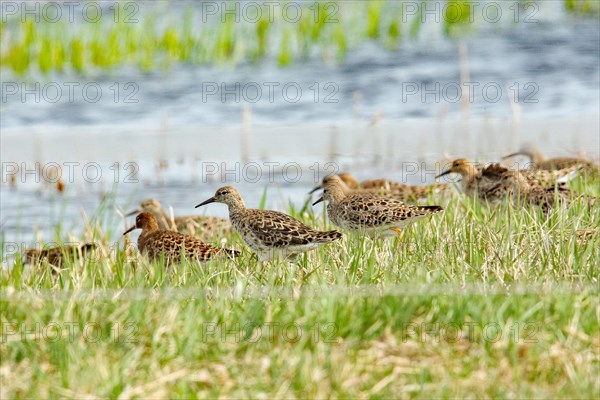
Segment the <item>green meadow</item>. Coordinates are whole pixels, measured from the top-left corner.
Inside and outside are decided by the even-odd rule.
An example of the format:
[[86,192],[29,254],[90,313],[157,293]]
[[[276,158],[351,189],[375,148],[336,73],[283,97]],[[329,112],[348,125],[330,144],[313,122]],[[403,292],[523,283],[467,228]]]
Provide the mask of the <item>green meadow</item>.
[[[320,398],[337,397],[382,398],[482,397],[593,398],[599,394],[600,345],[599,308],[600,210],[581,200],[546,217],[536,210],[517,208],[508,202],[492,207],[454,192],[448,199],[432,195],[428,203],[445,205],[445,211],[406,229],[403,237],[377,241],[347,234],[338,242],[291,260],[261,264],[243,246],[236,234],[226,238],[228,245],[243,251],[240,258],[199,265],[188,261],[167,270],[161,262],[148,263],[119,231],[101,231],[100,222],[115,218],[110,197],[91,218],[82,236],[75,238],[57,226],[56,238],[98,243],[96,252],[55,270],[48,264],[32,267],[18,261],[0,276],[2,329],[2,398],[92,397],[115,398],[216,398]],[[331,228],[317,208],[313,212],[307,202],[305,207],[287,210],[310,225],[323,229]],[[598,197],[598,179],[579,180],[577,189]]]

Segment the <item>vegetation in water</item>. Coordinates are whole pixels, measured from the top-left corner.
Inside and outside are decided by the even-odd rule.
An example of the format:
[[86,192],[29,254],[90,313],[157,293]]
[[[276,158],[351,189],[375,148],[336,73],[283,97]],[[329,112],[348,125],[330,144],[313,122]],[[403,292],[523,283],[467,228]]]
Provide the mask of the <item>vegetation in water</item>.
[[[343,60],[348,51],[365,41],[376,41],[385,48],[394,49],[404,40],[418,38],[421,28],[431,18],[424,9],[434,9],[442,15],[435,27],[445,36],[456,37],[469,33],[482,23],[481,10],[468,0],[451,0],[435,3],[425,0],[420,2],[378,1],[323,1],[294,3],[299,9],[280,7],[270,11],[264,6],[261,10],[241,8],[237,13],[220,13],[208,18],[199,5],[188,5],[179,10],[166,9],[165,3],[136,3],[140,9],[131,10],[130,3],[117,3],[106,10],[103,18],[73,21],[50,21],[42,15],[5,15],[0,25],[2,48],[0,52],[0,65],[13,71],[19,75],[39,71],[44,74],[73,71],[78,73],[115,68],[124,65],[135,65],[145,71],[178,63],[201,65],[206,64],[232,64],[273,60],[282,67],[318,54],[325,59]],[[565,11],[579,15],[598,14],[598,2],[591,0],[564,0]]]

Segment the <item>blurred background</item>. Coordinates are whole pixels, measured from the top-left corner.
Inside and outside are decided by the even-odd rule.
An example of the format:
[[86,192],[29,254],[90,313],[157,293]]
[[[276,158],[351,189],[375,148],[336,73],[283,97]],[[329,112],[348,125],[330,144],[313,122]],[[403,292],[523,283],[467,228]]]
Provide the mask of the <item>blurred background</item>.
[[124,221],[118,212],[134,209],[141,200],[154,196],[177,214],[205,213],[226,216],[226,207],[192,208],[226,183],[238,187],[249,206],[256,207],[263,200],[267,208],[302,207],[309,191],[327,172],[350,171],[360,179],[384,177],[414,184],[428,184],[447,160],[461,156],[483,161],[495,160],[529,142],[548,155],[579,155],[598,160],[600,149],[600,35],[599,2],[595,0],[494,1],[387,1],[304,1],[2,2],[0,33],[2,183],[0,187],[1,234],[3,242],[64,241],[66,232],[82,232],[82,220],[94,220],[117,240]]

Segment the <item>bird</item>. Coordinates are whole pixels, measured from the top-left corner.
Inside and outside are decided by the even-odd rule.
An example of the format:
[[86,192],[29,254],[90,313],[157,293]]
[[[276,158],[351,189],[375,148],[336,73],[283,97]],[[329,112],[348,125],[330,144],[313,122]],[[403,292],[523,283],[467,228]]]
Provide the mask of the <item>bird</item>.
[[142,212],[150,212],[155,216],[160,230],[165,230],[172,231],[199,237],[202,240],[207,240],[215,237],[224,236],[230,233],[232,228],[230,222],[224,218],[209,216],[175,216],[171,219],[163,209],[160,202],[153,198],[141,201],[139,209],[134,210],[126,214],[126,216],[136,215]]
[[582,158],[572,157],[559,157],[547,159],[544,156],[535,146],[527,145],[522,147],[519,151],[509,154],[503,157],[503,160],[516,156],[521,155],[528,157],[531,163],[531,168],[535,169],[551,171],[559,170],[571,167],[577,166],[581,167],[581,170],[585,172],[599,172],[599,166],[592,162]]
[[386,179],[372,179],[359,182],[354,176],[346,172],[342,172],[336,175],[350,188],[353,189],[379,189],[390,190],[393,188],[402,188],[406,186],[406,185],[393,181]]
[[25,263],[33,265],[38,265],[45,259],[50,264],[58,267],[62,266],[65,259],[73,259],[78,256],[86,254],[96,248],[96,243],[87,243],[80,245],[68,245],[39,249],[27,249],[25,252]]
[[358,182],[351,175],[344,173],[340,174],[334,175],[328,175],[323,178],[322,182],[311,190],[309,194],[313,193],[324,188],[328,182],[336,177],[338,178],[341,189],[347,194],[352,193],[378,193],[378,191],[372,188],[367,189],[359,187]]
[[150,212],[142,212],[136,216],[136,223],[122,234],[125,235],[136,229],[142,229],[142,232],[137,241],[139,251],[147,256],[153,261],[159,260],[163,257],[167,265],[179,260],[183,257],[203,262],[223,256],[234,258],[239,256],[239,252],[228,249],[215,247],[192,236],[182,234],[178,232],[160,229],[156,217]]
[[435,190],[443,189],[449,185],[437,183],[430,185],[419,186],[415,185],[410,185],[383,178],[366,180],[361,182],[358,182],[355,177],[348,173],[343,172],[338,174],[337,174],[344,183],[349,187],[353,189],[366,189],[383,190],[391,193],[398,191],[416,192],[416,194],[424,193],[424,198],[430,191]]
[[464,193],[470,197],[477,196],[484,200],[493,201],[498,200],[500,194],[500,199],[505,197],[505,193],[500,193],[497,188],[500,177],[496,172],[499,165],[493,164],[489,166],[479,167],[467,159],[457,159],[452,162],[450,167],[435,177],[436,179],[452,173],[456,173],[460,174],[462,178],[460,182]]
[[500,185],[511,187],[512,199],[515,204],[525,204],[533,206],[535,208],[541,208],[544,214],[548,214],[551,209],[561,205],[568,205],[574,200],[580,198],[586,198],[591,205],[596,199],[593,197],[575,193],[564,183],[559,183],[552,187],[544,187],[540,185],[532,185],[519,171],[507,169],[501,173],[501,180]]
[[214,196],[197,205],[196,208],[215,202],[222,203],[228,205],[229,218],[234,228],[238,233],[245,244],[256,254],[260,261],[265,262],[280,258],[285,259],[306,251],[312,250],[325,244],[341,239],[342,235],[339,231],[319,231],[312,228],[284,213],[278,211],[247,208],[239,192],[233,186],[225,186],[218,189]]
[[[436,176],[436,179],[452,173],[457,173],[461,175],[461,185],[464,193],[471,197],[476,196],[483,200],[493,204],[502,201],[510,193],[511,185],[508,185],[506,181],[502,182],[502,178],[504,173],[511,170],[499,164],[495,163],[479,166],[466,159],[463,158],[454,160],[448,169]],[[537,187],[552,187],[559,182],[568,180],[578,172],[577,166],[553,171],[535,170],[514,170],[524,178],[529,185]]]
[[369,235],[380,236],[389,236],[395,234],[401,235],[404,227],[417,220],[434,214],[443,210],[441,206],[421,206],[407,204],[395,199],[378,195],[373,193],[357,192],[349,192],[344,189],[343,181],[337,176],[331,176],[325,183],[322,196],[314,202],[313,206],[323,201],[327,201],[327,214],[330,220],[337,226],[346,230],[364,232]]
[[[410,185],[386,179],[377,179],[367,180],[359,183],[351,174],[343,172],[336,175],[340,178],[345,189],[349,191],[364,193],[372,193],[391,197],[403,201],[415,201],[426,198],[431,193],[439,192],[447,189],[450,185],[443,183],[439,183],[421,186],[415,185]],[[310,193],[313,193],[318,190],[323,188],[326,182],[332,175],[327,175],[323,180],[321,184],[312,189]]]

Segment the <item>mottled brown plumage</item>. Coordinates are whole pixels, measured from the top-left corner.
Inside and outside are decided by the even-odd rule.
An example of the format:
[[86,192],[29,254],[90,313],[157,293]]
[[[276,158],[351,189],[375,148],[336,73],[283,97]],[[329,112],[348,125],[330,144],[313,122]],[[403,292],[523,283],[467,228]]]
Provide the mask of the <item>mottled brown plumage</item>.
[[419,206],[406,204],[393,198],[379,196],[372,193],[349,192],[345,189],[343,181],[338,176],[333,176],[325,181],[323,196],[312,205],[317,204],[323,200],[327,200],[327,214],[330,220],[338,227],[352,231],[363,231],[369,234],[379,234],[386,236],[394,233],[399,233],[402,228],[418,219],[434,214],[443,210],[441,206]]
[[[462,176],[461,185],[464,193],[471,197],[476,196],[483,200],[493,203],[501,201],[510,194],[512,185],[502,179],[505,173],[512,170],[495,163],[486,165],[479,167],[466,159],[458,159],[453,161],[450,167],[445,171],[437,176],[436,179],[451,173],[458,173]],[[553,171],[535,170],[522,170],[516,171],[531,187],[549,187],[553,188],[555,184],[561,180],[567,180],[577,173],[577,167],[572,167],[566,169]]]
[[574,199],[585,198],[591,203],[595,200],[595,198],[575,193],[570,190],[566,184],[562,183],[552,187],[544,187],[540,185],[532,185],[519,171],[511,170],[506,170],[501,175],[501,185],[510,187],[513,201],[517,204],[525,204],[542,209],[545,215],[553,208],[562,205],[569,205]]
[[[415,201],[427,198],[429,194],[447,190],[449,185],[441,183],[421,186],[404,184],[399,182],[383,179],[375,179],[363,181],[359,183],[351,174],[343,172],[337,175],[342,182],[342,185],[347,192],[360,193],[371,193],[396,199],[402,201]],[[314,188],[311,193],[320,189],[324,188],[327,181],[332,175],[323,178],[322,184]]]
[[226,204],[229,210],[229,217],[234,227],[246,245],[258,256],[261,261],[266,261],[276,258],[286,258],[305,251],[311,250],[324,244],[340,239],[342,235],[336,231],[317,231],[288,215],[280,212],[270,210],[250,209],[246,207],[244,202],[238,191],[229,185],[216,190],[215,196],[201,203],[197,207],[214,202],[218,202]]
[[551,171],[560,170],[573,167],[578,167],[582,172],[591,173],[593,172],[598,173],[600,169],[599,165],[583,158],[571,157],[559,157],[546,159],[542,153],[533,146],[525,146],[518,151],[502,157],[505,159],[520,155],[528,157],[531,162],[531,168],[535,169]]
[[183,257],[189,259],[200,261],[208,261],[217,257],[228,256],[232,258],[240,254],[236,251],[212,246],[194,237],[176,232],[159,229],[158,223],[155,216],[149,212],[144,212],[136,216],[136,224],[127,230],[124,235],[135,229],[142,229],[142,232],[138,239],[138,248],[141,253],[146,255],[152,260],[159,260],[163,257],[167,264],[178,261]]
[[131,212],[126,215],[128,216],[144,212],[150,212],[155,216],[160,230],[178,232],[195,236],[203,240],[208,240],[217,237],[221,237],[230,233],[232,228],[230,222],[224,218],[209,216],[174,216],[172,220],[164,210],[158,200],[152,198],[142,201],[139,209]]
[[47,260],[49,264],[57,266],[62,266],[64,259],[71,259],[87,253],[96,248],[94,242],[81,245],[67,245],[41,249],[27,249],[25,252],[25,262],[34,265],[41,263],[43,260]]
[[435,177],[438,178],[453,173],[461,174],[461,186],[465,194],[469,196],[477,196],[483,200],[494,202],[506,196],[505,188],[499,188],[498,185],[500,178],[497,169],[501,167],[496,164],[479,168],[467,159],[458,159],[453,161],[451,165],[447,170]]

